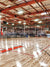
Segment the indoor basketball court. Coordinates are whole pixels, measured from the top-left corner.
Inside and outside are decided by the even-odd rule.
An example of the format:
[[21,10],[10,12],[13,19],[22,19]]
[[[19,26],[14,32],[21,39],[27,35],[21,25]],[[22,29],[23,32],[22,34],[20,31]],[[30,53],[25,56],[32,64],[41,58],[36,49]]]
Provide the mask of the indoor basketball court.
[[50,67],[50,0],[0,0],[0,67]]

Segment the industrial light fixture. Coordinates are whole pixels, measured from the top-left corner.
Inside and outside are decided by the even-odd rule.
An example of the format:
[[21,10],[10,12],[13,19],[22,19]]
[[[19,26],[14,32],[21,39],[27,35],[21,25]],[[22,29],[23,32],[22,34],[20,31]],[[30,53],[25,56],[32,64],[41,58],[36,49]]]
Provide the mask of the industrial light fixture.
[[14,25],[14,24],[15,23],[11,24]]
[[40,23],[42,23],[42,21],[37,22]]
[[38,24],[37,27],[40,27]]
[[48,13],[44,12],[42,13],[40,14],[42,15],[46,15]]
[[5,23],[8,24],[8,23],[9,22]]
[[39,19],[35,19],[34,21],[39,21]]
[[26,25],[26,21],[24,19],[23,23],[24,22],[23,24]]
[[18,11],[19,16],[20,15],[24,14],[23,13],[22,9],[21,11]]
[[22,0],[17,0],[20,1]]
[[2,17],[0,14],[0,19]]
[[25,21],[23,24],[26,25]]
[[21,21],[18,21],[19,24],[21,24]]

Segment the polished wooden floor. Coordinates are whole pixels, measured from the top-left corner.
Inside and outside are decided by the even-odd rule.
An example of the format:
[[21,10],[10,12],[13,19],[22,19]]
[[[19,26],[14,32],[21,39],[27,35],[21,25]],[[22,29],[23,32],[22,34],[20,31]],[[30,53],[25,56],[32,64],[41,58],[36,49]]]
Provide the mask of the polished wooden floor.
[[32,38],[28,37],[30,38],[7,38],[9,39],[5,38],[6,39],[1,38],[0,41],[0,50],[7,49],[11,47],[12,47],[13,50],[13,47],[21,45],[24,47],[20,48],[10,51],[4,53],[0,53],[0,67],[50,67],[50,39],[48,38],[42,38],[44,37],[38,38],[39,37]]

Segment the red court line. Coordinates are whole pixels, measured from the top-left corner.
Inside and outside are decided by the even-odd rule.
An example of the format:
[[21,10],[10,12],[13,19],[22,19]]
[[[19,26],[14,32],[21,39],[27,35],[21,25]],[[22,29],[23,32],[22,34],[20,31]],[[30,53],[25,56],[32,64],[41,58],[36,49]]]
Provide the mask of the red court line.
[[[28,54],[29,53],[24,53],[20,52],[20,54],[32,56],[31,57],[32,59],[34,55]],[[48,46],[41,50],[41,52],[48,48],[50,45],[48,45]],[[18,51],[14,51],[12,52],[16,52]]]
[[[10,51],[14,49],[20,48],[24,46],[16,46],[18,47],[14,47],[13,49],[11,48],[8,48],[8,50],[5,49],[0,52],[0,53],[4,53],[5,52]],[[32,59],[34,55],[28,54],[29,53],[25,53],[19,52],[24,55],[28,55],[31,56]],[[50,45],[48,45],[48,46],[41,50],[41,52],[48,48]],[[14,51],[12,52],[16,52],[18,51]]]
[[50,45],[48,45],[48,46],[41,50],[41,52],[48,48]]
[[0,50],[0,53],[2,53],[13,50],[19,48],[24,47],[22,46],[17,46],[13,48],[8,48],[8,50],[4,49],[5,50]]
[[[31,57],[32,59],[34,55],[28,54],[29,53],[24,53],[20,52],[20,54],[27,55]],[[12,52],[16,52],[18,51],[14,51]]]
[[[20,52],[22,54],[33,56],[33,55],[26,53],[24,53]],[[12,51],[14,52],[18,52],[19,51]]]

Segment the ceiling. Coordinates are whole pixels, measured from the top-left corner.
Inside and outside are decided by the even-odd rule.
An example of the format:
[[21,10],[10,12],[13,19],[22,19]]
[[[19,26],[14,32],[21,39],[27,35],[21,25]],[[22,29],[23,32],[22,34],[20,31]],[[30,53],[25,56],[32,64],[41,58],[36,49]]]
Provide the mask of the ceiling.
[[[37,25],[37,24],[41,25],[45,25],[50,26],[50,0],[0,0],[0,15],[2,16],[1,20],[4,21],[8,22],[9,24],[7,25],[11,25],[11,23],[14,23],[16,25],[20,24],[18,23],[19,21],[23,22],[21,23],[22,25],[25,21],[26,23],[26,25]],[[42,23],[37,23],[40,21],[42,21]],[[38,19],[39,19],[38,21],[34,21]],[[19,13],[21,12],[22,14]],[[22,12],[23,12],[24,13],[22,13]]]

